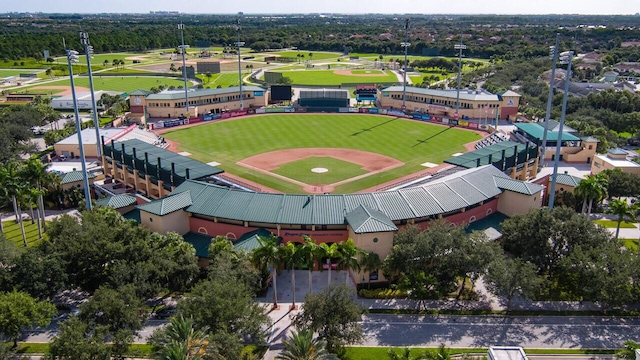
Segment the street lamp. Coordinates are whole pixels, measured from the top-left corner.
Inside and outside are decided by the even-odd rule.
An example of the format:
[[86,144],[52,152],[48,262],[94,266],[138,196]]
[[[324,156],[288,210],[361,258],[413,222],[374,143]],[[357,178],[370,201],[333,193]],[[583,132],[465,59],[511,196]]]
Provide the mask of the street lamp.
[[178,23],[178,28],[181,34],[181,45],[177,48],[179,48],[182,55],[182,59],[183,67],[182,65],[184,83],[185,93],[186,115],[188,117],[189,108],[188,89],[186,62],[185,55],[186,57],[186,51],[190,46],[184,44],[184,26],[181,22],[179,25]]
[[72,98],[74,106],[74,111],[77,135],[78,136],[79,150],[81,160],[81,164],[83,176],[84,192],[87,211],[92,209],[89,185],[82,139],[80,118],[79,117],[77,99],[75,89],[73,73],[72,63],[77,63],[79,60],[77,51],[65,49],[68,65],[70,77],[70,82],[72,93]]
[[237,18],[236,22],[237,42],[236,43],[238,55],[238,74],[239,78],[240,106],[240,110],[243,110],[243,83],[242,79],[241,60],[241,47],[246,43],[240,41],[240,13]]
[[99,124],[96,104],[90,59],[92,58],[93,54],[93,47],[89,43],[88,34],[85,32],[80,32],[80,41],[84,48],[87,63],[92,106],[94,125],[96,135],[97,151],[97,156],[100,162],[101,160],[102,150],[102,146],[100,134],[100,128]]
[[546,148],[548,127],[548,123],[549,123],[552,104],[553,95],[553,91],[555,84],[555,75],[556,65],[558,58],[559,34],[557,34],[556,39],[555,46],[550,46],[550,57],[553,61],[551,73],[551,77],[549,85],[549,89],[547,106],[546,110],[542,143],[541,150],[539,157],[539,164],[543,165],[546,154]]
[[459,108],[460,102],[459,103],[460,92],[461,82],[461,78],[462,60],[461,62],[462,55],[462,51],[466,49],[467,47],[462,42],[462,34],[460,34],[460,44],[456,44],[453,49],[459,50],[459,60],[458,73],[457,84],[456,105],[456,111],[455,113],[456,119],[459,115]]
[[406,94],[407,78],[406,80],[407,72],[407,59],[408,47],[411,45],[408,41],[408,31],[410,19],[406,17],[405,22],[405,42],[402,42],[401,45],[404,49],[404,58],[403,81],[403,89],[402,110],[406,109]]
[[573,55],[573,51],[571,51],[566,54],[564,53],[560,55],[560,59],[561,63],[568,63],[566,74],[561,116],[561,118],[557,138],[556,149],[552,181],[549,197],[549,210],[553,209],[555,200],[555,192],[558,168],[562,142],[562,135],[565,119],[567,101],[569,86],[571,79],[571,71]]

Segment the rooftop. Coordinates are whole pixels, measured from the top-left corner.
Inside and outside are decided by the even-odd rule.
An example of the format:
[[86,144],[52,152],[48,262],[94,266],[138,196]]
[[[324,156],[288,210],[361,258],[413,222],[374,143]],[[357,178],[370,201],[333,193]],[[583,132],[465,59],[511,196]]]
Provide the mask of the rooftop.
[[636,163],[636,162],[625,159],[615,159],[610,157],[606,155],[598,154],[594,156],[616,167],[624,168],[635,167],[640,167],[640,164]]
[[188,192],[193,203],[184,210],[196,214],[227,219],[276,224],[314,224],[333,225],[350,223],[364,232],[381,226],[390,231],[392,221],[425,217],[454,211],[492,199],[506,190],[516,191],[528,194],[537,191],[541,191],[543,187],[511,179],[495,167],[488,165],[477,168],[463,170],[422,185],[393,191],[358,194],[328,195],[284,194],[256,193],[237,190],[193,180],[187,180],[177,187],[172,194]]
[[[459,97],[461,100],[474,101],[500,101],[499,96],[485,91],[477,90],[460,90]],[[406,87],[406,92],[410,94],[417,94],[438,97],[446,97],[455,99],[457,96],[457,90],[448,90],[432,89],[413,87]],[[392,86],[381,89],[381,92],[402,92],[404,88],[403,86]]]
[[137,204],[137,200],[136,200],[135,196],[128,194],[117,194],[119,195],[109,196],[96,200],[96,205],[99,206],[112,207],[110,208],[118,209]]
[[[543,139],[544,127],[539,124],[535,123],[516,123],[515,126],[520,130],[526,133],[530,136],[536,139],[541,140]],[[580,141],[581,139],[576,136],[571,134],[563,129],[562,136],[562,141]],[[559,135],[559,131],[547,131],[547,141],[558,141]]]
[[[239,93],[240,89],[238,85],[233,87],[228,87],[209,89],[197,89],[188,91],[188,96],[192,98],[204,96],[211,96],[228,94],[233,93]],[[148,100],[177,100],[186,98],[184,90],[180,91],[176,90],[177,91],[165,91],[154,94],[150,94],[145,98]],[[256,91],[265,91],[268,89],[257,86],[242,86],[243,92]]]
[[[137,139],[130,139],[122,142],[115,141],[113,156],[111,150],[111,143],[105,144],[104,151],[104,155],[115,157],[115,161],[121,161],[121,153],[124,147],[125,159],[126,165],[133,165],[133,161],[139,170],[145,170],[145,155],[153,169],[147,171],[153,174],[157,166],[159,158],[163,171],[171,173],[171,165],[174,164],[175,174],[182,178],[187,178],[186,173],[188,168],[190,179],[200,179],[223,172],[223,170],[190,158],[161,148]],[[133,156],[135,151],[135,161]]]
[[[83,181],[83,172],[81,171],[73,171],[65,174],[61,180],[61,184],[65,184]],[[92,179],[96,177],[96,175],[92,173],[87,173],[88,177],[88,179]]]
[[[85,145],[94,145],[98,144],[95,128],[86,128],[81,131],[82,143]],[[99,130],[100,136],[106,139],[110,138],[126,130],[126,128],[100,128]],[[75,145],[79,144],[78,139],[77,133],[75,133],[56,143],[56,145]]]

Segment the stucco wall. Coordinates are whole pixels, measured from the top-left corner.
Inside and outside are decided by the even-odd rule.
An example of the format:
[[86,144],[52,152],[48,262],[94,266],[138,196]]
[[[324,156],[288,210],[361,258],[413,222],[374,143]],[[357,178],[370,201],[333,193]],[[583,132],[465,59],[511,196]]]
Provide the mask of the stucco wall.
[[542,192],[539,192],[533,195],[529,195],[508,191],[504,191],[500,198],[498,205],[498,211],[510,217],[516,215],[520,215],[528,213],[532,209],[541,207],[542,203]]

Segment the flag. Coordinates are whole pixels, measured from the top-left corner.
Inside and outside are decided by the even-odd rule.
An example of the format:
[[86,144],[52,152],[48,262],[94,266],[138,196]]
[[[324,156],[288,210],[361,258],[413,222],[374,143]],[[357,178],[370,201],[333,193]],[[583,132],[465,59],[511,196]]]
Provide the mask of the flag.
[[485,113],[489,112],[488,111],[488,104],[485,104],[484,109]]

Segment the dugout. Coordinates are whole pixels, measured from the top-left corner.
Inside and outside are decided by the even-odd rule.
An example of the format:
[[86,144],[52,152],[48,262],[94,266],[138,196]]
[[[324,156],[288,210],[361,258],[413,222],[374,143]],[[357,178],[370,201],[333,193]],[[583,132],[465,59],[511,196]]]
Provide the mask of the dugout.
[[348,90],[324,89],[319,90],[301,90],[299,94],[298,105],[300,107],[306,107],[308,111],[314,112],[338,112],[340,108],[344,108],[349,106],[350,99]]

